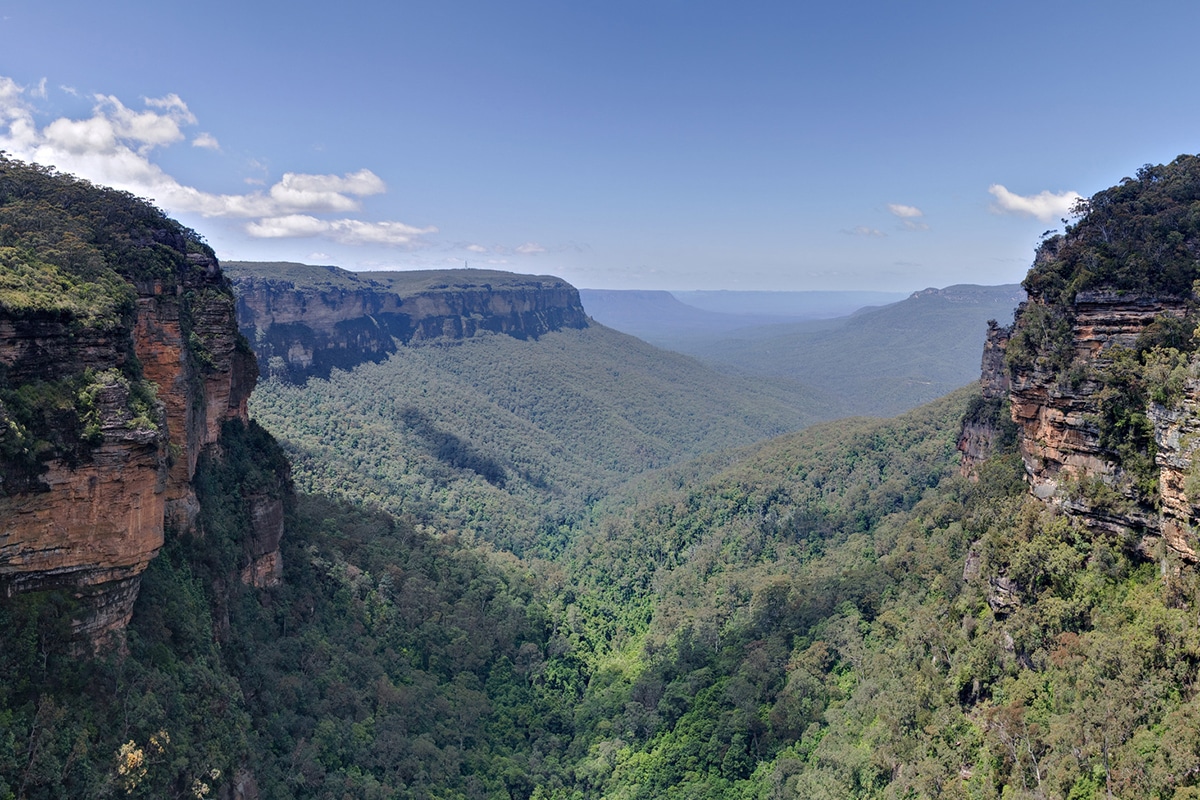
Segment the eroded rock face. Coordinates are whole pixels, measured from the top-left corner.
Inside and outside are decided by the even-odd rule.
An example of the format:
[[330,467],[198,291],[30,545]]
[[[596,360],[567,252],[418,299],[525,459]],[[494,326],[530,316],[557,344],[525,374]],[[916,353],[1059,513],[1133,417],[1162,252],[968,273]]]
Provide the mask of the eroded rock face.
[[[1074,377],[1040,363],[1030,366],[1015,365],[1011,373],[1010,399],[1013,419],[1020,428],[1019,447],[1034,494],[1045,499],[1054,495],[1062,482],[1083,477],[1100,478],[1116,486],[1120,477],[1114,458],[1100,444],[1097,397],[1100,388],[1092,379]],[[1080,293],[1071,309],[1070,330],[1071,365],[1102,368],[1112,347],[1134,348],[1139,335],[1162,314],[1182,317],[1187,310],[1184,301],[1105,292]],[[1018,317],[1017,330],[1026,322],[1026,317]],[[1032,297],[1030,303],[1042,301]]]
[[282,497],[266,494],[258,494],[247,498],[251,518],[253,534],[248,564],[243,570],[240,577],[244,584],[262,588],[277,586],[281,583],[283,566],[279,548],[284,532],[284,510]]
[[310,376],[327,377],[333,368],[349,369],[360,363],[381,361],[401,345],[443,339],[467,339],[487,332],[527,339],[560,329],[586,327],[587,319],[576,289],[560,279],[548,276],[531,276],[482,270],[418,271],[399,273],[353,273],[333,267],[233,262],[232,274],[238,299],[237,312],[240,327],[255,348],[261,374],[300,382]]
[[[1100,386],[1094,376],[1110,362],[1114,347],[1134,349],[1139,337],[1151,324],[1165,316],[1182,318],[1188,311],[1187,300],[1102,291],[1080,292],[1064,318],[1069,328],[1058,359],[1044,357],[1052,345],[1043,343],[1042,350],[1004,365],[1004,352],[1024,328],[1047,318],[1045,307],[1020,310],[1013,330],[994,326],[989,332],[982,382],[985,399],[1007,394],[1012,421],[1017,424],[1017,444],[1032,494],[1079,520],[1099,535],[1135,538],[1146,557],[1156,554],[1158,542],[1187,561],[1197,561],[1200,548],[1195,532],[1200,522],[1200,496],[1189,497],[1188,488],[1200,494],[1200,480],[1196,480],[1195,454],[1200,447],[1200,381],[1187,381],[1181,403],[1175,409],[1148,402],[1145,411],[1154,429],[1158,475],[1157,496],[1148,497],[1124,469],[1116,455],[1101,442]],[[968,418],[959,442],[965,472],[970,472],[989,452],[994,431]],[[1041,298],[1031,297],[1029,304],[1042,304]]]
[[[72,466],[62,459],[50,461],[35,490],[0,497],[0,574],[8,593],[64,586],[95,586],[110,583],[132,584],[162,545],[164,503],[166,438],[161,429],[129,428],[130,417],[125,404],[126,389],[117,384],[98,391],[102,422],[102,440],[91,450],[87,462]],[[112,624],[123,625],[130,609],[117,603]],[[107,622],[92,622],[102,628]]]
[[1150,406],[1150,417],[1154,424],[1157,448],[1156,461],[1160,471],[1159,486],[1161,510],[1161,535],[1165,544],[1185,560],[1194,563],[1200,561],[1200,541],[1196,535],[1200,525],[1200,421],[1200,381],[1192,379],[1185,384],[1183,400],[1178,408],[1169,409],[1157,404]]
[[[99,431],[89,431],[89,439],[42,462],[25,486],[9,485],[0,500],[0,584],[6,593],[57,588],[74,590],[86,610],[75,623],[77,632],[97,642],[128,623],[142,573],[163,544],[165,524],[186,532],[195,526],[199,508],[192,483],[201,451],[218,443],[222,423],[230,418],[247,422],[247,401],[256,379],[254,357],[238,337],[232,291],[213,259],[192,255],[175,276],[136,285],[136,306],[130,318],[102,330],[88,330],[67,319],[19,319],[0,317],[0,358],[11,384],[53,381],[78,373],[102,375],[94,392]],[[282,531],[282,513],[272,512],[255,547],[254,561],[270,565],[255,568],[251,581],[260,586],[279,580],[278,544]],[[132,356],[140,362],[142,376],[157,387],[157,404],[138,419],[131,410],[129,381],[121,376]],[[281,509],[279,497],[263,503]]]
[[990,320],[982,358],[980,387],[983,404],[965,418],[957,446],[961,454],[960,473],[966,477],[973,477],[978,466],[995,452],[998,439],[1001,433],[995,414],[1002,402],[1007,399],[1010,388],[1010,383],[1004,357],[1005,348],[1011,334],[1011,326],[1001,326],[994,320]]

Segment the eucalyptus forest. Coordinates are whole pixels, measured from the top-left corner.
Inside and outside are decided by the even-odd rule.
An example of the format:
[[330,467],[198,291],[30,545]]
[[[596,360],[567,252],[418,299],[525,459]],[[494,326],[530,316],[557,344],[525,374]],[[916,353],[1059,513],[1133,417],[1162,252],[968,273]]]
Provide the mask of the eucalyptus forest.
[[[1191,459],[1200,390],[1195,282],[1200,276],[1200,157],[1180,156],[1082,202],[1068,231],[1041,243],[996,376],[892,416],[830,419],[828,385],[795,395],[596,325],[519,340],[502,334],[401,346],[384,360],[296,383],[262,378],[249,401],[249,423],[230,417],[195,466],[196,525],[166,529],[161,549],[148,565],[119,645],[89,649],[72,632],[80,594],[60,587],[0,594],[0,798],[169,797],[521,800],[1200,797],[1200,593],[1192,528],[1155,521],[1196,512],[1200,488]],[[7,161],[0,182],[0,312],[103,327],[135,312],[131,284],[162,268],[136,227],[157,212],[128,197]],[[53,436],[87,437],[87,380],[18,380],[0,366],[0,495],[17,497],[14,475],[34,486],[41,462],[69,448]],[[1048,398],[1075,398],[1079,428],[1095,438],[1088,471],[1033,448],[1024,396],[1036,377]],[[244,501],[285,482],[281,581],[265,588],[236,579],[254,523]],[[1089,361],[1076,344],[1080,315],[1137,294],[1151,322]],[[121,372],[141,420],[130,431],[157,424],[154,389],[131,358]],[[987,446],[963,456],[964,430],[988,430]]]

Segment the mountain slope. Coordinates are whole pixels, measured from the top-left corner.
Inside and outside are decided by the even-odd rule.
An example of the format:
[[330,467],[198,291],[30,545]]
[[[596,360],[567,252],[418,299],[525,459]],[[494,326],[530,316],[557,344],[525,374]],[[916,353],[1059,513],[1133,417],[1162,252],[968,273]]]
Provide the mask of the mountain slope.
[[674,350],[677,343],[722,335],[739,329],[811,319],[835,318],[852,313],[866,306],[895,302],[904,296],[895,293],[873,292],[683,292],[580,289],[580,297],[589,314],[603,324],[638,337],[658,346]]
[[727,336],[711,336],[675,344],[675,349],[692,355],[715,367],[768,381],[786,381],[809,387],[829,399],[835,410],[832,417],[854,414],[892,415],[932,400],[978,377],[979,359],[989,318],[1007,322],[1024,293],[1018,286],[983,287],[964,285],[918,292],[902,302],[863,311],[844,318],[742,330]]
[[399,513],[436,509],[477,535],[521,551],[558,530],[558,525],[576,518],[588,504],[634,474],[725,447],[746,444],[805,425],[813,419],[804,397],[781,395],[734,382],[687,357],[663,351],[597,324],[584,329],[549,332],[534,342],[492,335],[450,344],[401,348],[386,360],[295,388],[274,380],[261,384],[252,401],[253,416],[278,436],[293,460],[296,484],[307,491],[331,491]]

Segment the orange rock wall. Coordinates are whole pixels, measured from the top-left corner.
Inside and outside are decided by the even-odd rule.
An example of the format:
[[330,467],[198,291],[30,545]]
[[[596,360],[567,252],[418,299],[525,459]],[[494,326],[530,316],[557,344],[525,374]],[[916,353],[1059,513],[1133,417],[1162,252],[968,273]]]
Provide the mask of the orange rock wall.
[[[0,584],[7,593],[48,588],[73,588],[88,611],[76,623],[76,631],[95,640],[128,624],[141,575],[163,544],[166,523],[186,530],[194,525],[199,509],[192,483],[201,451],[218,443],[223,422],[231,417],[247,421],[247,402],[257,375],[253,354],[238,342],[233,294],[214,261],[193,255],[175,278],[138,286],[136,312],[126,328],[81,334],[66,322],[0,319],[0,363],[7,367],[10,381],[57,378],[90,369],[98,372],[124,366],[130,352],[140,361],[143,377],[157,385],[161,416],[156,426],[136,426],[127,408],[128,390],[117,383],[101,392],[102,439],[81,462],[74,457],[48,460],[35,488],[0,497]],[[278,547],[283,515],[266,514],[278,523],[255,549],[254,559],[270,566],[257,568],[253,582],[262,586],[278,578]]]
[[[1182,405],[1171,410],[1153,403],[1145,410],[1154,426],[1159,474],[1158,497],[1142,497],[1111,454],[1101,446],[1096,395],[1101,387],[1087,378],[1072,384],[1069,378],[1047,368],[1029,367],[1004,371],[1012,418],[1018,427],[1018,446],[1032,494],[1057,506],[1095,531],[1120,535],[1135,534],[1145,555],[1161,554],[1158,543],[1186,561],[1200,561],[1200,496],[1189,497],[1187,486],[1200,487],[1200,469],[1195,463],[1200,446],[1200,381],[1188,380]],[[1183,316],[1188,308],[1183,300],[1101,292],[1079,293],[1070,312],[1075,366],[1102,367],[1113,346],[1132,348],[1145,328],[1162,314]],[[965,425],[960,444],[966,469],[970,470],[987,448],[982,443],[988,433]],[[1104,482],[1123,501],[1097,505],[1077,490],[1079,482],[1095,480]],[[985,353],[984,386],[994,392],[998,384],[997,372]],[[1001,330],[988,337],[1001,343],[1001,352],[1011,331]],[[1023,323],[1020,312],[1014,329],[1019,332]]]

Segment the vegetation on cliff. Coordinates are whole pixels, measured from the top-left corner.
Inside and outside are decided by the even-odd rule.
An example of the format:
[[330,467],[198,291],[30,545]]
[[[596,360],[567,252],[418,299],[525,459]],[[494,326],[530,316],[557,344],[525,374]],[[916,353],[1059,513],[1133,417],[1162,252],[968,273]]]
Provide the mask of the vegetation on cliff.
[[570,287],[563,279],[548,275],[536,276],[498,270],[470,269],[353,272],[334,266],[321,266],[287,262],[263,262],[223,261],[223,268],[232,279],[252,285],[263,284],[299,291],[323,292],[332,290],[345,291],[371,291],[393,294],[403,299],[425,293],[458,290],[499,290],[538,287]]
[[1200,156],[1183,155],[1166,165],[1146,165],[1130,178],[1079,203],[1065,233],[1043,241],[1024,284],[1032,299],[1020,311],[1004,356],[1014,384],[1049,396],[1089,429],[1071,434],[1092,441],[1114,476],[1073,476],[1080,491],[1100,488],[1106,481],[1115,494],[1102,500],[1156,513],[1159,506],[1156,432],[1151,417],[1153,408],[1176,409],[1183,400],[1187,382],[1200,374],[1192,361],[1199,342],[1194,334],[1200,321],[1195,287],[1200,275]]
[[1080,202],[1074,210],[1076,221],[1066,227],[1066,233],[1044,240],[1024,285],[1031,295],[1046,298],[1050,303],[1071,302],[1078,292],[1096,288],[1147,294],[1190,297],[1194,282],[1200,275],[1200,156],[1182,155],[1167,165],[1145,165],[1137,171],[1136,178],[1129,178]]
[[64,313],[78,307],[84,318],[110,319],[113,311],[129,312],[132,298],[127,281],[173,280],[192,252],[212,261],[213,252],[197,234],[130,193],[99,187],[40,165],[25,163],[0,155],[0,255],[6,268],[2,294],[3,307],[9,311]]
[[[96,398],[107,391],[122,394],[119,425],[150,431],[160,427],[156,388],[144,379],[131,337],[138,286],[158,282],[173,288],[190,269],[203,272],[216,263],[212,251],[197,234],[131,194],[95,186],[52,169],[10,159],[0,153],[0,324],[4,324],[6,357],[0,361],[0,497],[35,488],[46,463],[53,458],[77,464],[102,440],[105,420],[101,420]],[[203,364],[204,348],[198,341],[189,352]]]
[[[621,364],[572,358],[597,328],[523,343],[500,335],[449,348],[427,347],[302,388],[272,384],[256,404],[268,426],[289,424],[308,494],[287,510],[283,585],[259,590],[237,580],[255,535],[252,495],[277,488],[286,460],[264,429],[234,421],[198,467],[199,530],[173,532],[146,574],[124,651],[84,660],[65,636],[77,598],[49,591],[0,600],[0,799],[81,796],[204,797],[241,791],[263,798],[398,798],[596,800],[643,798],[1192,798],[1200,796],[1200,581],[1195,566],[1161,546],[1149,554],[1133,526],[1093,524],[1069,504],[1045,503],[1030,495],[1020,451],[1024,432],[1002,424],[1010,405],[967,388],[891,420],[846,420],[680,463],[681,455],[713,449],[730,408],[661,399],[700,392],[683,363],[651,384],[626,339]],[[1154,462],[1150,409],[1189,398],[1193,324],[1187,299],[1164,315],[1136,317],[1123,345],[1082,360],[1072,303],[1081,290],[1122,289],[1121,282],[1065,271],[1040,258],[1009,363],[1012,378],[1035,373],[1043,394],[1088,398],[1095,412],[1079,421],[1126,471],[1140,476]],[[999,432],[972,479],[959,474],[954,445],[963,419]],[[1180,161],[1138,174],[1152,200]],[[614,381],[629,391],[621,404],[608,403],[587,388]],[[750,405],[735,421],[750,433],[766,416]],[[1121,498],[1143,498],[1151,483],[1132,481]],[[338,440],[315,417],[353,429]],[[1149,219],[1120,231],[1154,231]]]

